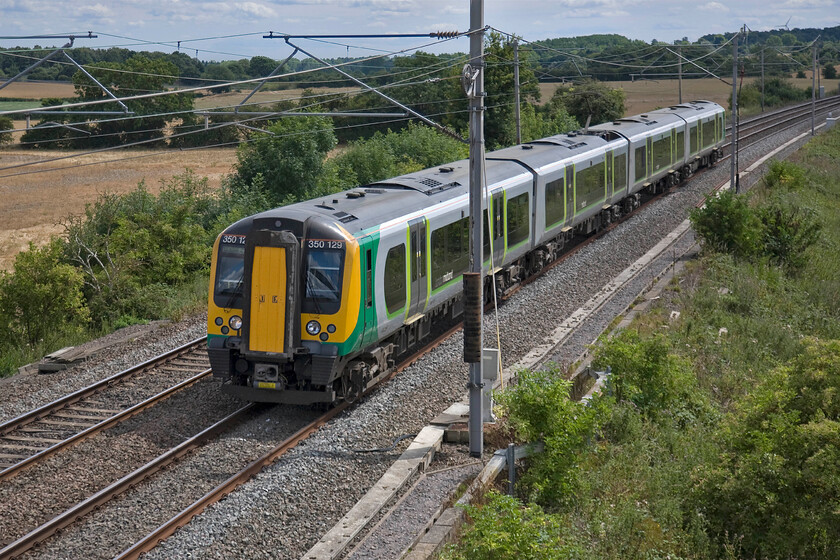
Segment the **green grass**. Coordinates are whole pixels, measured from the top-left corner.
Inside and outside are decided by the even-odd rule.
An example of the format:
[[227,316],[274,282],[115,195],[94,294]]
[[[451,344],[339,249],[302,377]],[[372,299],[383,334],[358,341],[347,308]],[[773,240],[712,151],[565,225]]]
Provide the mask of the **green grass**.
[[16,100],[14,101],[0,101],[0,112],[25,109],[35,109],[41,106],[40,100]]
[[[750,204],[763,204],[780,193],[813,210],[822,227],[818,243],[807,249],[802,267],[790,267],[759,256],[738,258],[708,250],[688,267],[679,290],[670,290],[659,304],[622,334],[595,350],[601,365],[613,365],[613,396],[600,399],[600,431],[585,450],[567,457],[565,464],[576,463],[581,475],[575,493],[562,500],[519,501],[517,519],[523,523],[537,523],[576,558],[672,559],[839,558],[840,550],[836,504],[840,502],[840,481],[835,468],[840,455],[840,405],[835,405],[840,386],[840,201],[840,129],[815,138],[790,160],[802,171],[801,180],[758,186]],[[468,526],[462,543],[450,550],[448,558],[492,558],[496,560],[521,557],[522,550],[511,546],[511,504],[490,499],[484,512],[470,511],[485,540],[499,539],[500,549],[470,556],[474,526]],[[668,321],[671,310],[681,311],[679,321]],[[668,359],[656,349],[664,343]],[[533,526],[517,530],[530,536]],[[493,525],[505,533],[493,535]]]

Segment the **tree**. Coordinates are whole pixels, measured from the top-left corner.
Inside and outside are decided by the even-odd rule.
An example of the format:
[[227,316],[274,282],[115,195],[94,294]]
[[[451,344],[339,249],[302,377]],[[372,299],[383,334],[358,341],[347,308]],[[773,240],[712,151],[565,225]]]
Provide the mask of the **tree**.
[[[81,137],[73,141],[77,147],[85,147],[132,143],[146,141],[145,147],[162,146],[166,142],[164,130],[178,112],[192,111],[194,98],[187,94],[172,94],[128,101],[126,105],[136,116],[143,117],[101,121],[93,126],[90,138]],[[118,97],[165,91],[169,83],[177,79],[178,69],[174,64],[163,59],[152,59],[138,55],[129,58],[125,63],[98,63],[87,68],[92,75]],[[73,76],[75,90],[80,101],[88,101],[108,99],[101,88],[80,71]],[[116,103],[107,103],[99,106],[102,110],[121,111],[122,107]]]
[[0,312],[9,323],[9,334],[19,344],[33,346],[43,343],[48,346],[69,330],[74,330],[86,325],[89,320],[89,311],[85,305],[82,290],[82,274],[72,266],[62,261],[62,243],[54,238],[50,243],[38,249],[31,242],[28,250],[17,254],[13,273],[0,272]]
[[590,124],[593,125],[616,120],[624,116],[625,92],[620,89],[614,89],[602,83],[592,80],[586,80],[580,83],[567,87],[561,87],[556,91],[549,104],[562,104],[573,117],[583,126],[591,116]]
[[0,146],[11,143],[13,138],[11,132],[4,132],[7,131],[13,130],[14,126],[11,118],[7,117],[0,116]]
[[826,79],[837,79],[837,71],[834,65],[828,62],[823,69],[823,77]]
[[331,120],[324,117],[284,117],[268,127],[266,133],[257,133],[252,142],[244,144],[238,148],[235,173],[230,179],[233,188],[252,184],[258,176],[262,177],[270,198],[276,206],[310,198],[318,189],[318,180],[326,155],[337,144]]
[[249,74],[254,78],[267,76],[277,67],[277,63],[271,58],[263,56],[255,56],[250,59],[249,66]]
[[[516,131],[514,97],[515,84],[514,77],[514,39],[506,38],[496,31],[492,31],[485,42],[485,58],[486,62],[485,83],[486,94],[485,139],[488,149],[493,149],[512,145],[516,143]],[[529,49],[522,48],[519,53],[520,67],[519,71],[520,83],[520,101],[522,106],[539,101],[540,95]]]

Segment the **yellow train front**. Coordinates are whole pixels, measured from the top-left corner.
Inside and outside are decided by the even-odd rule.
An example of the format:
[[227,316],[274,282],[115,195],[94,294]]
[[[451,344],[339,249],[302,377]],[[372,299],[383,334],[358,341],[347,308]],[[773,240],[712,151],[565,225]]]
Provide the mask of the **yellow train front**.
[[217,239],[213,252],[208,313],[208,349],[213,374],[223,380],[223,390],[245,400],[299,404],[326,403],[353,399],[359,395],[371,376],[371,363],[353,364],[348,362],[363,340],[364,323],[360,321],[361,281],[358,243],[339,223],[281,208],[246,218],[229,227]]

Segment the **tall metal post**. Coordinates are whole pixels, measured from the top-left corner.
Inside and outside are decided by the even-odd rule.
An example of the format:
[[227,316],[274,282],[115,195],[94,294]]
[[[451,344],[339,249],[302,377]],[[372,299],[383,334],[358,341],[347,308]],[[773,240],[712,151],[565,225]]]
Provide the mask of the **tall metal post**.
[[681,46],[678,46],[678,64],[679,86],[679,104],[682,104],[683,99],[682,96],[682,50]]
[[515,100],[516,141],[517,145],[522,143],[521,134],[520,96],[519,56],[519,44],[518,39],[514,39],[513,45],[514,57],[514,80],[515,90],[514,94]]
[[732,85],[732,100],[731,104],[732,108],[731,147],[731,171],[730,188],[734,188],[736,193],[739,192],[739,188],[737,178],[737,156],[738,152],[737,139],[737,120],[738,104],[737,99],[738,41],[740,33],[736,33],[733,39],[733,62]]
[[765,109],[765,87],[764,72],[764,53],[766,49],[762,48],[761,53],[761,112],[763,113]]
[[813,60],[812,83],[812,103],[811,126],[811,135],[814,136],[815,134],[815,114],[816,92],[816,85],[817,63],[817,44],[815,40],[813,47]]
[[[482,245],[483,225],[482,200],[484,196],[484,113],[484,0],[470,0],[470,65],[476,73],[470,105],[469,161],[470,173],[470,224],[471,228],[470,247],[470,272],[479,275],[478,290],[482,289],[483,284],[482,263],[483,243]],[[480,355],[478,360],[470,363],[469,370],[469,438],[470,456],[479,458],[483,453],[482,362]],[[479,339],[471,341],[473,345],[477,344],[479,349],[483,348],[483,339],[481,325],[483,318],[483,312],[479,304],[477,313],[479,327],[474,335]]]

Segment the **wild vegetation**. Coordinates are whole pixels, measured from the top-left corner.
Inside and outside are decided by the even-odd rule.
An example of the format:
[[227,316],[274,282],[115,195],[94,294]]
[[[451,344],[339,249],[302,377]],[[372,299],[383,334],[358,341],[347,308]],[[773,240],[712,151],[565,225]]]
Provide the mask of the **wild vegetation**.
[[266,209],[373,181],[466,157],[466,146],[425,126],[413,125],[398,132],[377,133],[372,139],[352,142],[340,155],[327,159],[327,152],[337,144],[330,120],[320,117],[280,120],[239,148],[236,169],[224,182],[221,191],[210,189],[207,180],[188,171],[164,182],[156,196],[142,183],[125,195],[104,193],[80,215],[65,218],[64,233],[43,248],[33,247],[18,254],[12,272],[0,272],[0,325],[8,334],[0,344],[0,374],[8,375],[18,367],[60,347],[74,344],[117,327],[158,318],[176,317],[202,309],[206,303],[210,247],[221,229],[241,218]]
[[596,344],[596,368],[613,368],[607,391],[588,408],[567,401],[567,384],[555,372],[522,374],[519,384],[499,396],[509,424],[519,441],[545,441],[548,452],[529,459],[514,498],[491,492],[483,505],[467,508],[471,522],[447,559],[577,558],[670,559],[828,559],[840,556],[840,524],[837,519],[840,487],[836,466],[840,457],[840,255],[840,175],[834,162],[840,154],[840,129],[815,138],[790,161],[773,163],[761,184],[746,195],[725,194],[709,200],[691,219],[703,244],[703,254],[663,296],[658,306],[627,329]]

